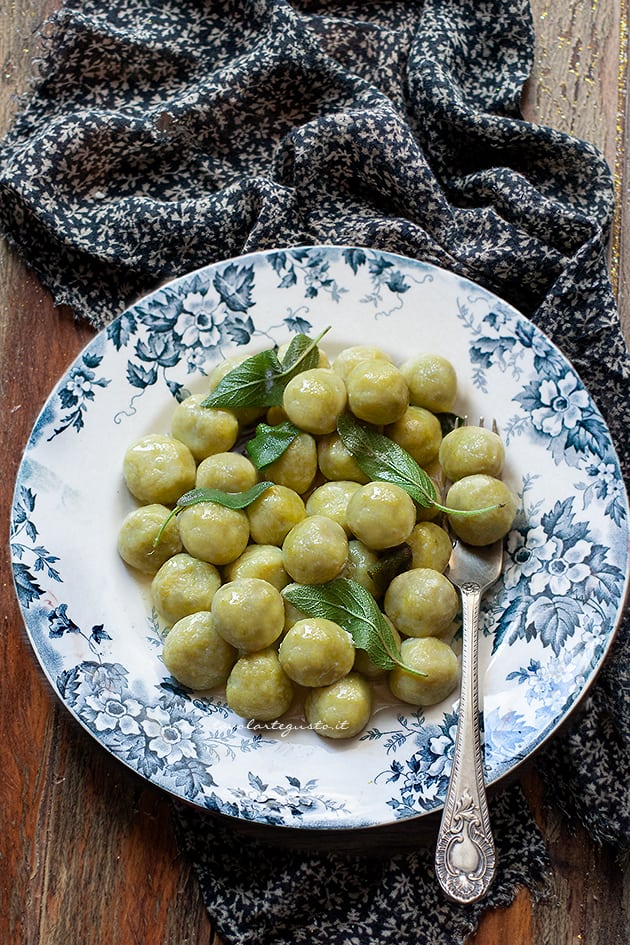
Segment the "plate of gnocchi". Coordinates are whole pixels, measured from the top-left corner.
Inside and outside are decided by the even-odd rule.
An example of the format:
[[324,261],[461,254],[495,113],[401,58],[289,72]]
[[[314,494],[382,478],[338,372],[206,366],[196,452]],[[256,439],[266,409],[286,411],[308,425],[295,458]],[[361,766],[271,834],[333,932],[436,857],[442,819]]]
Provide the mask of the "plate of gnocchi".
[[482,601],[479,665],[486,783],[493,784],[509,774],[558,728],[586,692],[606,656],[624,606],[628,571],[628,502],[614,446],[601,414],[570,363],[545,335],[511,306],[469,280],[421,261],[362,247],[307,246],[253,253],[211,265],[170,282],[132,305],[91,341],[51,392],[27,444],[16,483],[11,524],[11,552],[15,585],[30,642],[49,682],[68,710],[109,753],[147,780],[190,804],[240,820],[309,830],[355,829],[422,817],[442,807],[451,768],[458,709],[461,622],[458,594],[446,576],[453,534],[478,547],[503,539],[503,573]]

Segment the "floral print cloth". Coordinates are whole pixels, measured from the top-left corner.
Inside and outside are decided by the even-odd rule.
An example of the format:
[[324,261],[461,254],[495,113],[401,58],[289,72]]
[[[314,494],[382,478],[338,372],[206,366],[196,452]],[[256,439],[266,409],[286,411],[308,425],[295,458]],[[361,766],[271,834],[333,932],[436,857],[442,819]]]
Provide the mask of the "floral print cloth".
[[[524,122],[518,109],[522,87],[532,65],[533,39],[530,10],[525,0],[453,0],[342,2],[319,0],[68,0],[44,31],[47,39],[39,78],[0,148],[0,227],[60,302],[100,329],[137,297],[171,277],[254,249],[322,243],[374,247],[422,259],[471,278],[506,299],[547,333],[575,365],[608,421],[626,476],[630,465],[630,447],[624,430],[630,368],[606,268],[606,246],[615,195],[610,170],[596,147],[551,129]],[[209,912],[226,942],[251,943],[461,943],[485,907],[507,903],[520,883],[535,888],[546,870],[545,848],[517,788],[496,792],[491,805],[499,849],[499,875],[488,900],[471,908],[448,905],[433,880],[430,850],[365,858],[349,854],[284,851],[262,839],[244,839],[227,824],[178,809],[180,843],[194,861]],[[594,837],[624,852],[630,833],[630,643],[626,620],[600,677],[571,727],[546,747],[540,769],[570,817],[578,817]]]

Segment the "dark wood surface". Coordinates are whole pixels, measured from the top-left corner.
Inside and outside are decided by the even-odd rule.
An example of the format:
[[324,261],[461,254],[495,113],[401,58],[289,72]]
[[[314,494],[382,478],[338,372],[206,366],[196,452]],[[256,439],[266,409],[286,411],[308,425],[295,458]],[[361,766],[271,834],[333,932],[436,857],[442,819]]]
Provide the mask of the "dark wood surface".
[[[48,294],[7,247],[0,247],[0,355],[2,392],[3,468],[0,489],[2,503],[0,685],[0,942],[10,945],[91,945],[141,943],[177,945],[214,942],[211,927],[188,864],[179,856],[172,827],[170,799],[115,761],[84,732],[55,698],[30,649],[13,590],[7,554],[9,507],[20,457],[33,423],[55,381],[92,335],[92,329],[74,321],[69,311],[55,308]],[[619,202],[611,246],[611,270],[624,322],[628,324],[630,260],[627,210],[628,160],[626,155],[627,3],[575,0],[558,5],[549,0],[535,0],[536,66],[524,100],[527,117],[585,137],[602,147],[616,173]],[[488,914],[469,945],[624,945],[630,941],[630,877],[606,850],[595,846],[583,831],[569,832],[555,808],[546,804],[536,774],[526,767],[519,777],[549,846],[554,870],[553,891],[545,901],[535,903],[523,889],[509,908]],[[0,8],[0,134],[6,128],[27,83],[37,51],[34,27],[56,6],[54,0],[14,0]]]

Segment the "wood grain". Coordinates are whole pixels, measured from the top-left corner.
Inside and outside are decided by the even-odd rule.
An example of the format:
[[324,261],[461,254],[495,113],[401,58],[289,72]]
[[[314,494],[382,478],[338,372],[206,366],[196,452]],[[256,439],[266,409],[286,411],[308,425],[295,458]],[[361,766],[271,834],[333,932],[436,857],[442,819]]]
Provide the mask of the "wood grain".
[[[109,757],[62,708],[32,656],[11,584],[6,533],[12,488],[21,452],[50,387],[92,335],[91,329],[74,321],[68,309],[55,309],[47,292],[6,246],[0,246],[0,369],[4,473],[0,486],[3,528],[0,555],[2,606],[0,649],[3,683],[0,689],[2,776],[0,791],[0,941],[9,945],[93,945],[112,942],[174,945],[216,943],[190,867],[179,857],[172,828],[170,800]],[[629,324],[630,265],[627,187],[630,171],[625,145],[629,116],[625,85],[627,78],[627,0],[563,0],[532,0],[537,43],[534,72],[523,99],[526,116],[593,141],[603,150],[616,175],[618,202],[611,244],[611,267],[625,324]],[[570,832],[555,807],[546,802],[536,773],[526,769],[520,779],[550,848],[554,869],[554,888],[549,899],[535,903],[523,889],[509,908],[487,914],[469,945],[626,945],[630,938],[630,875],[581,831]],[[5,130],[27,85],[38,50],[35,28],[56,5],[55,0],[12,0],[0,9],[0,135]]]
[[[117,763],[92,740],[60,705],[32,655],[11,585],[6,532],[12,489],[20,456],[36,417],[54,383],[94,333],[87,325],[75,322],[67,309],[55,309],[49,294],[4,244],[0,248],[0,372],[5,443],[1,491],[3,528],[0,563],[2,602],[0,716],[2,727],[2,766],[0,852],[0,941],[9,945],[101,945],[108,942],[165,945],[208,943],[213,939],[210,923],[190,868],[178,855],[171,822],[172,808],[168,798]],[[3,66],[0,93],[0,134],[6,129],[32,74],[32,59],[39,54],[35,29],[56,4],[47,2],[15,2],[0,11],[0,62]]]

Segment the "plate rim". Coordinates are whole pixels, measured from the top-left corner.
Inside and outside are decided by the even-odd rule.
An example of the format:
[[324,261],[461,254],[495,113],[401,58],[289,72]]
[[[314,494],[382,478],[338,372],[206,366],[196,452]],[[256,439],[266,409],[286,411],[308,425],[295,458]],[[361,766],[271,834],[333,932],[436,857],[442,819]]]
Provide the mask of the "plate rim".
[[[513,305],[482,285],[461,274],[427,261],[376,247],[364,247],[354,244],[313,243],[253,250],[200,266],[193,270],[165,280],[132,302],[107,325],[96,331],[67,366],[49,391],[33,423],[17,467],[10,511],[10,543],[13,530],[18,493],[24,482],[24,470],[29,451],[35,444],[37,430],[63,381],[110,327],[139,305],[148,303],[157,293],[172,289],[195,277],[228,265],[280,253],[357,250],[401,260],[406,264],[418,265],[459,281],[496,300],[534,328],[560,356],[579,379],[601,417],[601,411],[593,395],[570,359],[553,339]],[[442,810],[443,801],[431,809],[415,812],[401,819],[394,817],[383,823],[320,823],[310,821],[294,823],[282,821],[270,824],[262,820],[249,820],[237,814],[205,807],[178,794],[167,785],[155,781],[136,769],[121,755],[114,752],[91,730],[86,722],[63,697],[51,675],[51,671],[34,639],[18,594],[14,554],[10,548],[12,583],[21,617],[31,649],[57,699],[98,745],[134,774],[178,800],[206,813],[228,818],[236,824],[246,823],[275,830],[292,831],[297,830],[301,833],[374,831],[406,823],[424,821]],[[487,784],[488,789],[494,789],[516,774],[528,762],[572,719],[591,691],[608,659],[624,618],[630,595],[630,561],[626,558],[626,569],[615,620],[597,662],[571,704],[568,711],[553,723],[525,756],[512,761],[510,766]],[[602,418],[619,471],[627,509],[628,495],[616,444],[607,422]]]

